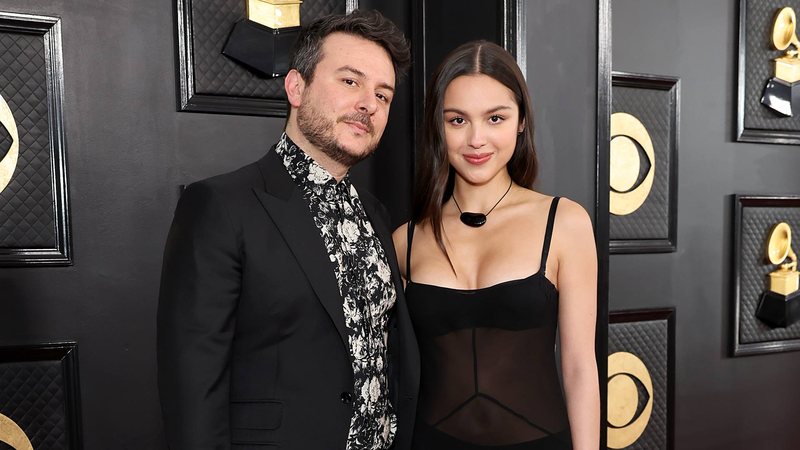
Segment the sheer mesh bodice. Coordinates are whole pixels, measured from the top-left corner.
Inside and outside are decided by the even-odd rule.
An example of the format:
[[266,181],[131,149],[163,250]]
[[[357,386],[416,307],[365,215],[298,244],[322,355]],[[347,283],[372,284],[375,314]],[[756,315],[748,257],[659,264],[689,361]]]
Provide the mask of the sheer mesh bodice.
[[[417,426],[415,432],[415,449],[478,449],[486,447],[516,449],[569,449],[569,430],[565,405],[556,368],[554,352],[558,313],[558,292],[545,276],[547,254],[557,202],[557,197],[550,208],[540,270],[529,277],[475,290],[460,290],[413,282],[409,271],[406,295],[420,348],[422,368]],[[413,237],[413,225],[409,224],[408,249]],[[406,267],[410,271],[410,258]]]

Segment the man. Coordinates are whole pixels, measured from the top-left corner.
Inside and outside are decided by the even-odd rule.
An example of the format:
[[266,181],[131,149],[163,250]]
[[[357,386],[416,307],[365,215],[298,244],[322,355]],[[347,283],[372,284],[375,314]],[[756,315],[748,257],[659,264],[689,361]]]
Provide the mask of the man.
[[171,450],[271,448],[313,450],[410,448],[419,373],[417,348],[404,300],[385,210],[373,197],[351,185],[347,170],[374,151],[384,130],[398,74],[409,66],[408,44],[393,24],[377,12],[356,11],[350,15],[325,17],[304,29],[284,84],[290,109],[284,134],[262,160],[231,173],[189,185],[179,201],[165,250],[158,316],[158,376],[166,434]]

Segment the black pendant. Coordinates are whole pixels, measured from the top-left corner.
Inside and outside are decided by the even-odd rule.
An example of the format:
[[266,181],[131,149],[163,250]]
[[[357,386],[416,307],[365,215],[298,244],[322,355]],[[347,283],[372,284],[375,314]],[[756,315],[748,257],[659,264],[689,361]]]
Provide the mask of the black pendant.
[[487,218],[485,214],[479,213],[466,212],[462,212],[460,216],[460,220],[466,225],[473,227],[479,227],[483,226],[486,222]]

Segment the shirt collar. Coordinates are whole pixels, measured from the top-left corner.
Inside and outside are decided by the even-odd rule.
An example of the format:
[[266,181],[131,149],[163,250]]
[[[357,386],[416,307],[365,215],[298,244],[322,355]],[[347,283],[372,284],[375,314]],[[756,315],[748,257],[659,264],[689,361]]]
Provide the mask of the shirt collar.
[[314,192],[324,191],[331,192],[350,193],[351,181],[350,183],[349,173],[339,182],[325,169],[320,165],[291,140],[285,132],[281,136],[275,148],[276,153],[281,157],[284,165],[290,175],[300,188],[308,188]]

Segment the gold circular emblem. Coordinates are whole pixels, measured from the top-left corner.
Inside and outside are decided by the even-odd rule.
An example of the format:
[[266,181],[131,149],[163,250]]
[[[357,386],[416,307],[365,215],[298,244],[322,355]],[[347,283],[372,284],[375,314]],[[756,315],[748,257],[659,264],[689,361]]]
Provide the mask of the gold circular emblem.
[[[634,419],[637,411],[638,401],[638,392],[637,387],[633,379],[628,376],[616,376],[608,380],[608,415],[607,419],[610,425],[618,428],[623,427]],[[630,396],[633,392],[633,397]]]
[[16,124],[10,108],[1,94],[0,97],[0,122],[10,134],[12,141],[10,148],[3,159],[0,162],[0,192],[2,192],[8,185],[15,171],[18,159],[19,149],[19,139]]
[[[608,406],[607,447],[615,449],[621,449],[629,446],[639,439],[649,422],[653,407],[653,389],[652,380],[646,365],[636,356],[627,352],[618,352],[608,356]],[[637,385],[637,381],[643,386],[648,396],[643,408],[639,411],[640,400]]]
[[611,161],[615,162],[610,167],[610,185],[616,192],[626,192],[633,188],[638,178],[641,163],[639,153],[635,143],[629,138],[625,136],[619,136],[614,139],[611,148]]
[[[628,215],[637,210],[644,202],[651,191],[655,173],[655,154],[651,138],[645,126],[635,117],[627,113],[615,113],[611,115],[610,168],[610,213],[617,215]],[[650,163],[649,170],[639,185],[634,187],[638,177],[641,161],[636,144],[642,147]]]
[[0,442],[7,443],[13,450],[33,450],[32,444],[24,432],[13,420],[2,414],[0,414]]

